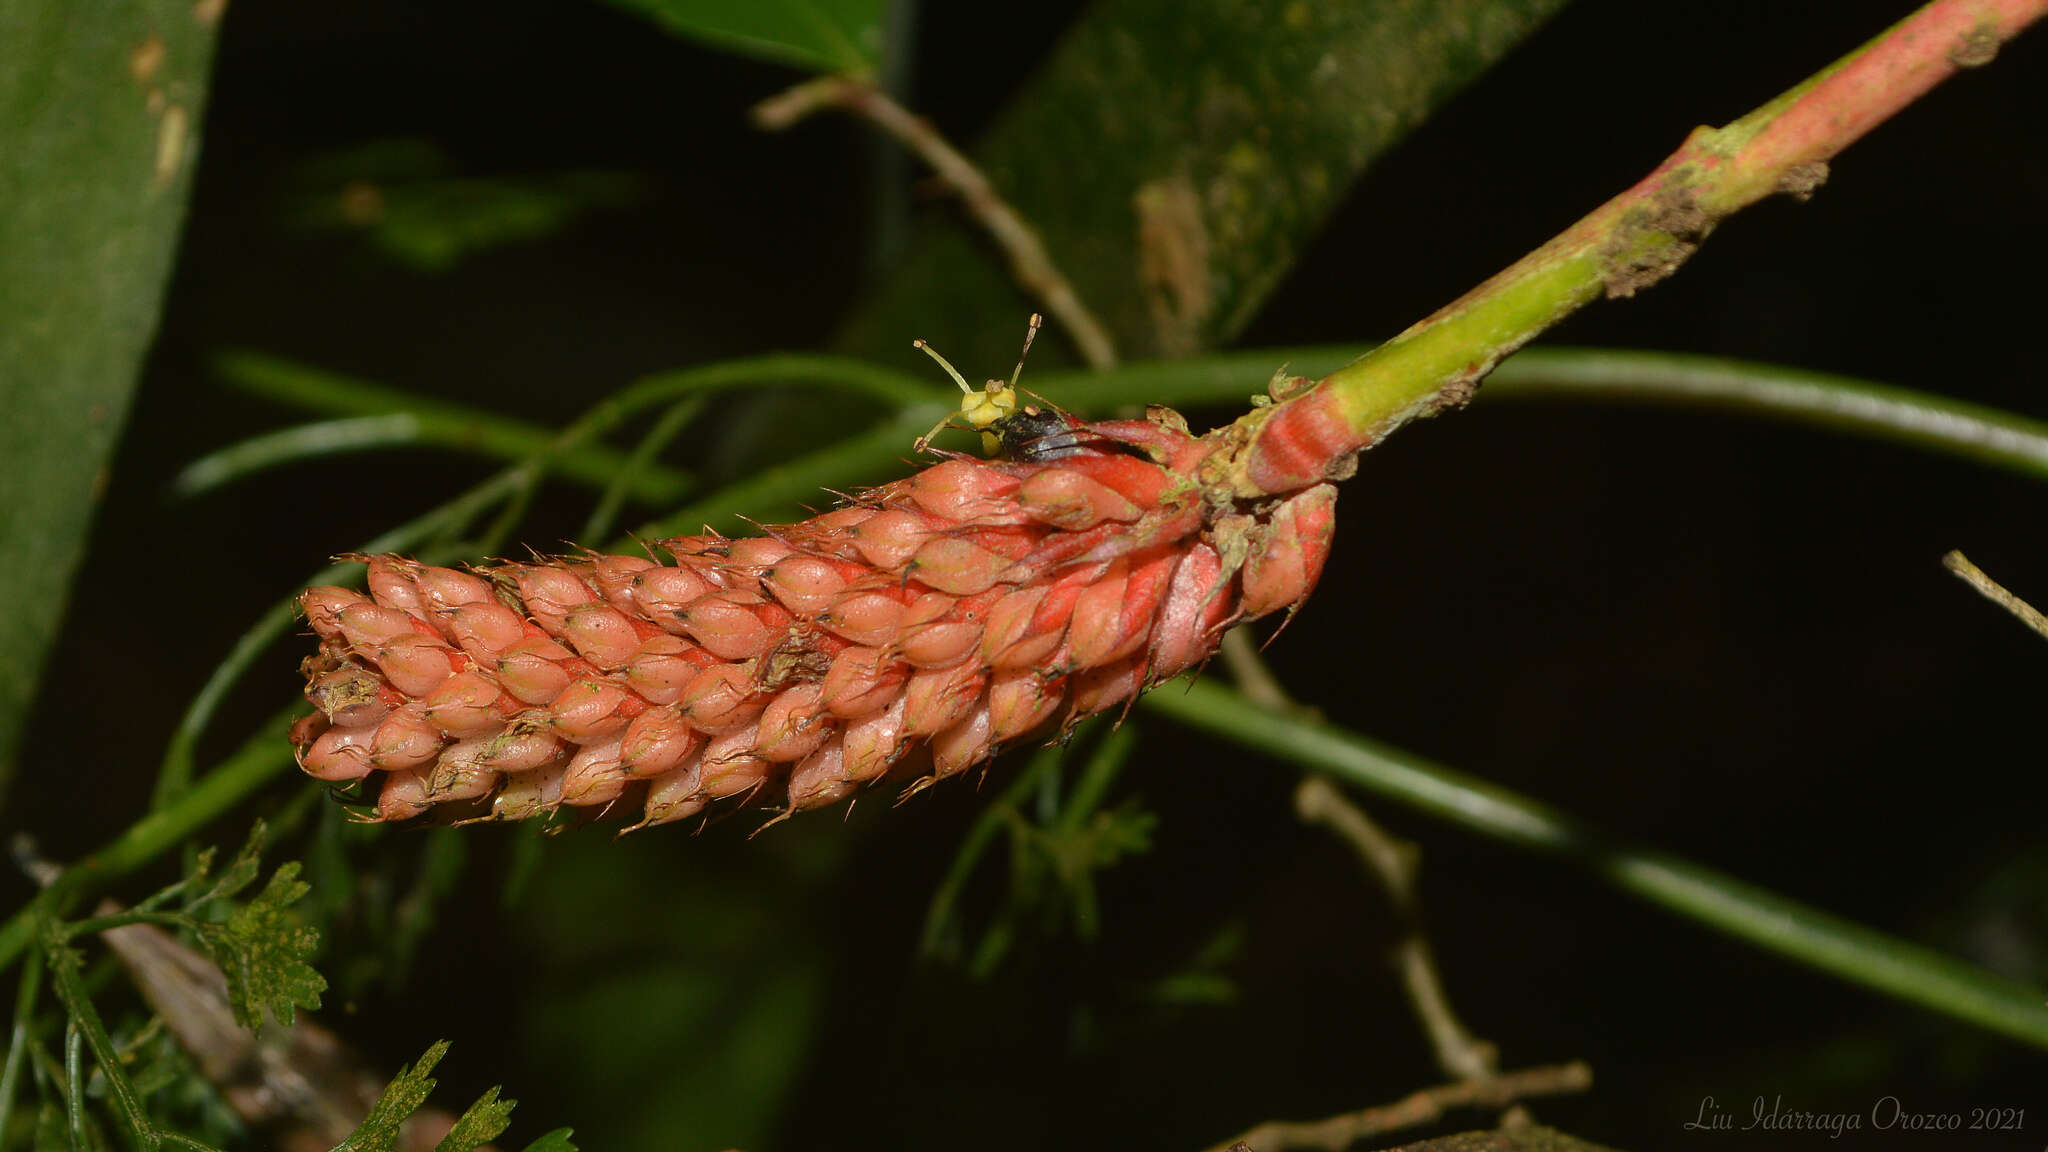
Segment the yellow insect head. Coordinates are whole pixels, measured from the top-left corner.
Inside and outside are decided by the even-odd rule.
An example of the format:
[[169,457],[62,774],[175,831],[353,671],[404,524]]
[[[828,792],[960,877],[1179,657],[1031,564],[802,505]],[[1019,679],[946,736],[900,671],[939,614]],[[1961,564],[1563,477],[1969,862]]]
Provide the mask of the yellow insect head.
[[958,411],[949,415],[916,442],[916,449],[923,452],[938,433],[959,417],[969,429],[981,431],[985,454],[993,455],[999,450],[1000,438],[991,428],[999,421],[1017,411],[1019,404],[1016,387],[1024,359],[1042,323],[1041,315],[1032,314],[1020,357],[1009,381],[989,379],[980,391],[970,386],[960,372],[922,339],[914,340],[914,346],[924,351],[948,373],[964,394]]

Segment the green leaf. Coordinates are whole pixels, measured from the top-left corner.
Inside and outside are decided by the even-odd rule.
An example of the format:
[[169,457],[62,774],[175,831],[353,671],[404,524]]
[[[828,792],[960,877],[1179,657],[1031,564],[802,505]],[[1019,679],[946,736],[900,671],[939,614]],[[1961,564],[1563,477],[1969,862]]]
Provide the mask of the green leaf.
[[877,70],[882,47],[885,0],[611,0],[616,6],[641,13],[672,32],[732,52],[812,71],[868,74]]
[[84,1087],[80,1047],[90,1048],[104,1084],[107,1102],[128,1148],[154,1152],[161,1142],[148,1120],[141,1097],[127,1077],[126,1068],[89,995],[81,970],[82,962],[79,952],[58,943],[58,931],[53,924],[46,933],[45,955],[53,987],[68,1016],[66,1047],[67,1089],[71,1095],[71,1125],[74,1132],[84,1131],[81,1101]]
[[571,1140],[573,1130],[565,1127],[550,1131],[526,1146],[523,1152],[579,1152],[578,1146]]
[[252,1031],[259,1027],[265,1007],[282,1025],[292,1024],[295,1007],[317,1009],[327,982],[308,963],[319,947],[317,930],[296,920],[288,907],[305,895],[309,886],[297,879],[300,866],[296,860],[280,866],[257,899],[237,910],[217,938],[209,941],[210,932],[200,936],[227,976],[230,998],[238,1022]]
[[433,1044],[414,1065],[400,1069],[372,1106],[362,1123],[332,1152],[392,1152],[397,1146],[402,1126],[430,1095],[436,1083],[430,1074],[451,1045],[444,1040]]
[[[201,946],[223,970],[237,1022],[254,1032],[259,1027],[265,1007],[283,1024],[291,1024],[295,1007],[317,1008],[327,983],[308,963],[318,946],[318,930],[300,921],[289,909],[310,890],[298,877],[301,865],[292,861],[279,867],[261,893],[247,905],[231,906],[231,901],[261,876],[261,854],[267,826],[260,820],[255,823],[242,849],[208,889],[187,900],[182,919],[192,928]],[[198,887],[207,874],[214,854],[211,849],[202,852],[191,874],[145,903],[159,905],[169,893]]]
[[[280,403],[337,416],[385,419],[400,415],[410,421],[409,443],[446,447],[491,458],[521,463],[548,456],[552,470],[570,481],[605,488],[628,463],[628,456],[602,444],[559,445],[559,431],[487,411],[425,397],[284,359],[249,351],[232,351],[219,356],[215,367],[227,383],[241,390]],[[279,443],[276,433],[218,451],[187,467],[176,483],[186,496],[261,467],[309,456],[303,434],[295,442]],[[664,466],[644,467],[630,484],[634,498],[666,505],[680,499],[691,485],[688,477]]]
[[80,6],[67,0],[11,0],[0,8],[0,37],[8,61],[0,74],[0,345],[0,461],[0,600],[15,607],[0,617],[0,784],[9,778],[40,670],[61,620],[69,586],[157,317],[187,199],[220,5],[171,0]]
[[2048,1008],[2039,989],[1811,907],[1698,864],[1652,850],[1631,847],[1531,798],[1328,724],[1281,716],[1207,681],[1197,681],[1184,691],[1150,692],[1139,705],[1269,756],[1327,773],[1340,780],[1510,845],[1571,860],[1609,884],[1723,933],[1873,990],[2047,1049]]
[[[267,829],[265,823],[259,820],[253,826],[243,846],[212,886],[189,902],[187,911],[196,910],[209,903],[230,900],[255,881],[261,874],[261,852]],[[183,885],[195,887],[209,874],[215,850],[209,847],[201,852],[192,872]]]
[[499,1099],[499,1087],[493,1087],[485,1092],[456,1122],[436,1147],[436,1152],[470,1152],[500,1135],[509,1126],[509,1118],[516,1105],[516,1101]]

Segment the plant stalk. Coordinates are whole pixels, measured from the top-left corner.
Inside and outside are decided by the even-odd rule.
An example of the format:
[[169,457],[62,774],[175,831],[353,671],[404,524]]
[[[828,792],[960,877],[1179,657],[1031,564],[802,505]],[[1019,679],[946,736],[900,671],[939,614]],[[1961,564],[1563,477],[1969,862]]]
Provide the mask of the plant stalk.
[[2048,1011],[2040,990],[1839,917],[1673,855],[1621,844],[1545,804],[1416,756],[1334,727],[1273,715],[1220,686],[1201,680],[1184,689],[1169,685],[1142,697],[1141,706],[1273,757],[1319,772],[1504,843],[1568,860],[1619,889],[1736,938],[1901,1001],[1909,1002],[2041,1048],[2048,1048]]
[[2048,13],[2048,0],[1934,0],[1865,45],[1777,98],[1724,128],[1696,128],[1681,147],[1648,176],[1512,266],[1298,396],[1248,414],[1219,478],[1247,499],[1284,494],[1349,474],[1353,457],[1411,419],[1464,404],[1495,365],[1546,329],[1599,298],[1632,296],[1676,271],[1723,219],[1773,193],[1806,198],[1826,179],[1830,158],[1957,71],[1990,62],[2000,45]]

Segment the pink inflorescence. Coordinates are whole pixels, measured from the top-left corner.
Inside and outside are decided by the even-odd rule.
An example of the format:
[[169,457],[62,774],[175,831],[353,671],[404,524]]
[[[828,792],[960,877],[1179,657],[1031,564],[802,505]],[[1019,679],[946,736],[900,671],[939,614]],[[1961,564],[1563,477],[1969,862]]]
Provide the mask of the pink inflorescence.
[[657,558],[590,554],[451,570],[389,555],[366,557],[369,593],[319,586],[300,596],[321,648],[305,662],[308,698],[318,710],[293,730],[301,765],[312,776],[337,783],[370,779],[377,820],[405,820],[446,804],[451,814],[513,820],[569,809],[638,812],[638,827],[683,819],[726,797],[792,812],[832,804],[885,777],[917,774],[916,788],[984,762],[1009,741],[1122,704],[1209,656],[1227,624],[1298,604],[1313,588],[1329,546],[1335,490],[1326,484],[1263,502],[1232,501],[1194,479],[1211,446],[1163,412],[1151,420],[1073,425],[1074,447],[1047,461],[948,459],[836,510],[753,537],[690,536],[660,541]]

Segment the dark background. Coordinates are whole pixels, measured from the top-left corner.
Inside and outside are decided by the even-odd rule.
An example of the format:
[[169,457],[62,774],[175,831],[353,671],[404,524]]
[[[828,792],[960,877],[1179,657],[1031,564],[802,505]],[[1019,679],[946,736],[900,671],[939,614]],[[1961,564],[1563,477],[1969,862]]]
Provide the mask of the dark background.
[[[301,417],[221,388],[207,362],[242,346],[555,423],[640,373],[761,350],[820,347],[873,275],[871,144],[847,122],[758,136],[743,112],[794,74],[697,49],[596,3],[306,2],[234,7],[224,26],[196,196],[166,312],[26,757],[17,811],[53,857],[76,856],[135,818],[174,717],[242,628],[328,554],[439,502],[484,466],[422,452],[331,459],[184,504],[164,495],[169,476],[200,452]],[[2048,555],[2034,482],[1893,447],[1699,413],[1487,403],[1396,437],[1346,486],[1339,543],[1319,595],[1268,655],[1292,691],[1344,725],[1533,795],[1614,832],[2036,984],[2048,978],[2041,717],[2048,648],[1940,570],[1956,546],[2023,595],[2048,601]],[[389,1068],[448,1036],[444,1102],[501,1082],[523,1102],[509,1146],[566,1123],[592,1148],[1195,1148],[1268,1117],[1311,1117],[1389,1100],[1441,1079],[1383,962],[1388,915],[1339,844],[1291,818],[1292,770],[1151,721],[1119,789],[1160,814],[1155,850],[1103,876],[1101,939],[1035,938],[986,983],[914,956],[923,908],[979,804],[1011,771],[904,808],[798,821],[749,844],[742,822],[611,843],[595,829],[548,841],[523,896],[500,899],[518,831],[472,829],[463,872],[413,963],[339,984],[324,1018]],[[1583,1057],[1597,1070],[1592,1094],[1534,1105],[1542,1120],[1620,1148],[1732,1143],[1680,1129],[1708,1095],[1743,1115],[1756,1095],[1805,1110],[1863,1112],[1888,1093],[1915,1110],[2047,1109],[2048,1057],[1759,953],[1515,850],[1368,802],[1424,851],[1423,897],[1454,1004],[1511,1066]],[[1729,223],[1679,275],[1640,299],[1588,309],[1548,339],[1751,357],[1916,387],[2048,418],[2038,365],[2048,233],[2048,40],[2038,33],[1926,99],[1847,154],[1811,204],[1769,203]],[[1904,5],[1579,1],[1371,171],[1241,343],[1366,341],[1405,327],[1638,178],[1698,123],[1733,119],[1904,13]],[[427,275],[376,257],[358,236],[294,223],[308,161],[392,137],[429,139],[464,173],[628,170],[645,181],[641,199]],[[1052,46],[1075,6],[930,5],[919,17],[913,104],[968,143]],[[1138,994],[1231,922],[1243,926],[1231,1006],[1161,1008]],[[271,655],[217,724],[219,754],[294,689],[297,642]],[[784,1074],[792,1087],[757,1110],[676,1126],[651,1102],[690,1091],[714,1102]],[[786,1022],[744,1051],[719,1029],[673,1029],[787,994]],[[542,546],[575,528],[584,496],[544,499],[525,537]],[[411,870],[426,837],[401,832],[353,851]],[[1806,1147],[1825,1137],[1749,1133],[1742,1147]],[[1001,896],[1000,871],[969,894],[985,917]],[[294,778],[267,794],[273,809],[307,786]],[[2000,1146],[1966,1132],[1945,1147]]]

